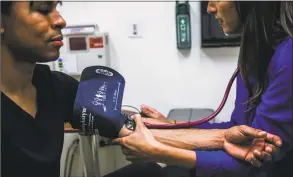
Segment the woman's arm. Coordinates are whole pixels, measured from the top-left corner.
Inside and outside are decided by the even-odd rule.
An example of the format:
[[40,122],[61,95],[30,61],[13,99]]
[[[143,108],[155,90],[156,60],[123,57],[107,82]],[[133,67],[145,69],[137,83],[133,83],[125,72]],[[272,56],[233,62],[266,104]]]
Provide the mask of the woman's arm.
[[155,146],[153,150],[154,154],[152,159],[156,162],[164,163],[169,165],[173,165],[180,166],[187,168],[193,168],[195,167],[196,159],[196,154],[194,151],[183,149],[172,147],[162,144]]
[[[134,119],[137,125],[135,131],[123,137],[115,139],[115,142],[120,144],[126,148],[123,153],[127,155],[127,159],[135,158],[135,156],[141,157],[145,157],[145,158],[155,162],[161,162],[165,163],[169,165],[174,165],[183,166],[188,168],[192,168],[196,161],[196,156],[194,151],[170,146],[156,140],[150,130],[146,128],[139,115],[135,115]],[[218,130],[223,132],[218,132],[215,130],[214,134],[219,137],[208,138],[213,141],[213,138],[217,139],[220,143],[214,146],[218,146],[222,149],[226,150],[230,155],[240,159],[248,161],[252,160],[256,160],[254,156],[255,151],[253,150],[255,149],[259,152],[263,152],[265,144],[264,141],[267,135],[266,133],[256,129],[251,128],[247,126],[237,126],[224,131],[225,130]],[[251,143],[243,145],[237,145],[252,139],[260,139],[259,143]],[[279,137],[275,137],[274,140],[280,141]],[[280,142],[273,142],[279,145]],[[213,147],[212,143],[210,146]]]
[[[142,105],[141,108],[142,111],[145,116],[145,117],[149,117],[148,118],[144,118],[143,121],[150,124],[163,124],[186,123],[185,121],[177,120],[171,120],[166,117],[161,113],[155,109],[151,107],[146,105]],[[237,108],[236,105],[232,113],[230,121],[218,123],[212,123],[206,122],[206,123],[194,126],[193,127],[193,128],[206,129],[226,129],[232,127],[236,124],[235,121]],[[240,74],[237,78],[237,81],[240,77]]]

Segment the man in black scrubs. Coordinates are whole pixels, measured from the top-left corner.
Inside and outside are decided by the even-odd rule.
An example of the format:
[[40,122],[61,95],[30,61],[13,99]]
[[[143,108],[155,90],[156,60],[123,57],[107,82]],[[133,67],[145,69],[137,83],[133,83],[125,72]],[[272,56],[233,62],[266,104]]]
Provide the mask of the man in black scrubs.
[[[73,115],[73,108],[75,96],[78,85],[78,81],[60,72],[52,72],[47,65],[36,64],[36,62],[46,62],[55,61],[59,56],[59,49],[63,46],[62,39],[61,29],[65,27],[66,23],[56,9],[59,2],[55,1],[45,2],[33,1],[35,2],[25,1],[14,2],[10,1],[5,2],[1,1],[1,102],[1,120],[2,150],[1,154],[2,166],[2,176],[9,177],[55,177],[60,176],[60,159],[62,151],[64,131],[64,122],[71,122]],[[152,164],[148,167],[152,170],[157,168]],[[78,124],[73,126],[78,129]],[[134,164],[133,168],[137,168]]]
[[62,38],[61,29],[65,27],[66,23],[56,10],[57,2],[27,2],[2,2],[1,11],[2,20],[1,33],[1,93],[2,143],[2,176],[11,177],[19,177],[46,176],[48,177],[59,176],[60,160],[63,145],[64,127],[64,122],[72,118],[73,105],[78,84],[76,80],[60,72],[51,72],[49,68],[45,65],[36,65],[36,62],[42,62],[55,61],[59,55],[59,50],[62,45]]

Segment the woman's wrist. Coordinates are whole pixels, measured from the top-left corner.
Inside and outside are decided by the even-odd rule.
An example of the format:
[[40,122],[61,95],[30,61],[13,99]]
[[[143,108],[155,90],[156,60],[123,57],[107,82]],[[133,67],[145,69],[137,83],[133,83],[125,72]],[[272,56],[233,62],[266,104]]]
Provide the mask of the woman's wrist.
[[176,124],[178,122],[175,120],[169,120],[168,118],[168,122],[171,124]]
[[152,156],[153,161],[158,162],[164,163],[168,165],[175,165],[184,167],[189,168],[194,168],[196,160],[196,155],[194,151],[172,147],[158,142],[157,144],[153,146],[153,152],[151,156]]
[[171,120],[168,119],[168,121],[170,124],[174,124],[187,123],[185,121]]

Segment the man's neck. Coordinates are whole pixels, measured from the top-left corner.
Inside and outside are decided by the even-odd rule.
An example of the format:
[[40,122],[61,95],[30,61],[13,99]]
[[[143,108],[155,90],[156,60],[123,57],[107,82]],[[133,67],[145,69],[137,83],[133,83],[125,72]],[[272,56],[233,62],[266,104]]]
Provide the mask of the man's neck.
[[2,45],[1,48],[1,91],[5,93],[16,94],[21,94],[25,93],[28,89],[32,88],[32,78],[35,65],[35,63],[30,63],[20,58],[17,58],[17,56],[13,55],[8,48],[4,45]]

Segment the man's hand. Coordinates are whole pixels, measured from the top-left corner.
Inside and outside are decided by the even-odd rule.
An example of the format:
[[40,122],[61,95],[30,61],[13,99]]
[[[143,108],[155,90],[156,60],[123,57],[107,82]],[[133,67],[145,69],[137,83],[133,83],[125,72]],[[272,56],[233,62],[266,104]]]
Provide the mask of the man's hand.
[[223,145],[223,149],[229,154],[234,157],[248,162],[257,167],[260,167],[262,164],[262,160],[271,160],[274,153],[276,153],[278,147],[280,147],[282,143],[280,137],[268,133],[263,131],[243,125],[241,126],[235,126],[229,129],[225,133],[225,140]]

